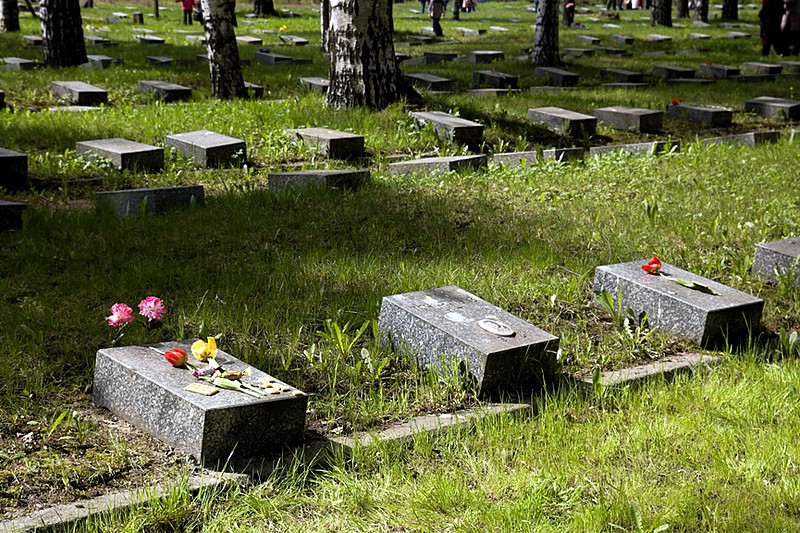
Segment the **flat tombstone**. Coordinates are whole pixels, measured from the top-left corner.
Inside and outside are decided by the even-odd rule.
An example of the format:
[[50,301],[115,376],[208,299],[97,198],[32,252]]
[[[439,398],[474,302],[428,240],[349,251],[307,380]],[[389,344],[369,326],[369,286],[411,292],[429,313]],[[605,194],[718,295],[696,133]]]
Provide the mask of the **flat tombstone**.
[[746,62],[742,64],[742,73],[759,74],[765,74],[776,75],[781,73],[783,68],[782,64],[774,64],[759,62]]
[[779,61],[779,63],[783,68],[783,70],[787,73],[795,74],[800,73],[800,61]]
[[739,75],[740,71],[738,68],[718,64],[706,63],[698,66],[698,71],[700,75],[717,79],[727,79]]
[[306,170],[299,171],[268,174],[268,185],[270,191],[277,192],[292,188],[318,187],[354,190],[370,179],[370,170]]
[[186,157],[192,158],[200,165],[208,168],[222,166],[242,166],[246,161],[246,146],[245,141],[206,130],[168,135],[166,139],[166,145],[175,148]]
[[647,35],[647,41],[659,43],[660,42],[668,42],[672,41],[672,37],[664,35],[658,34],[651,34]]
[[762,144],[772,144],[777,143],[781,135],[779,131],[770,131],[766,132],[753,132],[703,139],[703,144],[741,144],[751,146],[756,146]]
[[18,191],[26,189],[28,185],[28,155],[3,148],[0,148],[0,186],[11,191]]
[[447,91],[452,89],[453,84],[452,80],[445,78],[425,73],[416,73],[412,74],[405,74],[406,79],[415,87],[428,89],[432,91]]
[[597,45],[601,42],[599,38],[585,35],[576,35],[576,41],[593,45]]
[[619,82],[615,82],[611,83],[605,83],[601,85],[602,88],[611,89],[625,89],[644,88],[650,86],[646,83]]
[[0,232],[9,230],[20,229],[23,224],[23,213],[27,206],[23,203],[0,200]]
[[145,58],[146,62],[153,65],[162,66],[170,66],[174,64],[174,59],[170,57],[162,56],[146,56]]
[[76,142],[76,148],[78,153],[110,160],[112,164],[120,170],[140,168],[157,171],[163,169],[164,159],[164,153],[163,148],[140,143],[120,138],[113,138]]
[[500,51],[471,51],[466,57],[466,61],[474,63],[489,63],[495,61],[503,60],[505,57],[504,52]]
[[151,45],[156,44],[165,44],[165,39],[155,36],[145,34],[143,35],[135,35],[134,40],[141,44]]
[[633,44],[635,40],[633,37],[619,34],[612,34],[611,37],[612,40],[626,44]]
[[609,55],[622,56],[626,56],[630,54],[626,50],[617,48],[609,47],[602,47],[597,50]]
[[673,78],[689,79],[694,78],[695,74],[695,70],[690,68],[668,65],[657,65],[653,67],[653,76],[665,79],[675,79]]
[[206,45],[207,43],[205,36],[197,35],[188,35],[184,38],[189,42],[196,43],[202,45]]
[[759,74],[743,74],[736,76],[732,77],[731,79],[737,82],[748,82],[755,83],[771,81],[775,81],[778,77],[783,75]]
[[41,36],[33,35],[24,35],[22,38],[26,45],[30,47],[41,47],[43,44],[43,39]]
[[294,58],[285,55],[275,54],[268,52],[256,51],[253,56],[253,60],[259,63],[268,65],[281,64],[285,63],[286,64],[294,62]]
[[0,109],[4,108],[5,106],[5,95],[4,91],[0,90]]
[[729,127],[732,122],[732,111],[726,109],[709,106],[679,103],[667,106],[667,116],[674,118],[702,124],[711,127]]
[[745,111],[757,114],[766,118],[781,118],[787,120],[796,120],[800,119],[800,101],[766,96],[762,96],[746,101],[744,107]]
[[251,375],[243,379],[252,384],[271,382],[270,391],[277,391],[259,399],[236,391],[224,389],[209,397],[186,390],[187,386],[197,382],[189,369],[172,367],[160,352],[180,346],[189,351],[191,342],[156,344],[155,349],[141,346],[102,349],[97,352],[94,377],[93,398],[95,403],[171,445],[187,452],[206,465],[225,462],[231,455],[245,457],[265,454],[283,444],[301,439],[304,431],[308,397],[293,387],[281,382],[218,349],[217,359],[228,371],[250,370]]
[[290,44],[294,46],[304,46],[309,44],[309,41],[305,39],[298,36],[288,35],[281,35],[280,38],[284,43]]
[[[648,274],[640,268],[648,261],[636,261],[625,263],[596,267],[594,289],[595,293],[606,291],[610,294],[616,307],[620,305],[618,301],[621,290],[622,306],[630,307],[636,316],[648,315],[647,321],[651,326],[670,331],[703,347],[710,347],[736,343],[747,338],[749,333],[755,333],[759,330],[764,301],[758,298],[665,263],[661,269],[664,276]],[[703,284],[719,294],[712,294],[686,287],[668,279],[665,276]]]
[[603,68],[600,72],[601,76],[616,80],[617,82],[628,83],[644,83],[644,77],[642,73],[634,71],[618,68]]
[[86,39],[90,45],[107,47],[115,44],[110,40],[106,38],[98,36],[90,35],[86,37]]
[[488,159],[486,155],[481,154],[479,155],[432,157],[394,163],[389,164],[389,170],[392,175],[401,175],[421,173],[429,173],[438,172],[442,173],[467,169],[479,169],[487,166]]
[[585,56],[590,57],[594,55],[597,50],[585,48],[568,48],[562,48],[561,52],[564,57],[581,57]]
[[543,150],[542,155],[543,160],[566,161],[580,161],[584,159],[585,155],[585,150],[580,147],[575,147],[573,148],[555,148]]
[[187,87],[172,83],[158,80],[141,80],[137,82],[138,90],[144,92],[152,92],[160,99],[165,102],[169,102],[188,99],[191,98],[192,90]]
[[492,165],[503,165],[511,167],[526,167],[536,165],[540,155],[535,151],[524,151],[522,152],[517,152],[497,153],[493,155]]
[[655,133],[661,131],[663,124],[663,118],[664,114],[662,111],[621,106],[619,106],[595,109],[594,114],[600,122],[608,125],[615,129],[629,131],[636,131],[646,133]]
[[475,96],[481,97],[485,97],[492,96],[492,97],[503,96],[513,93],[517,93],[521,92],[517,89],[509,89],[487,88],[480,88],[476,89],[472,89],[467,91],[468,94]]
[[133,13],[132,14],[132,22],[135,24],[144,24],[144,16],[142,12],[135,12]]
[[795,287],[800,287],[800,274],[797,270],[798,262],[800,255],[800,238],[794,238],[757,244],[752,271],[761,279],[773,283],[778,283],[781,277],[789,275],[792,283]]
[[596,156],[602,154],[619,151],[634,154],[649,154],[656,155],[666,153],[674,153],[680,151],[680,141],[655,141],[653,142],[635,143],[619,145],[613,145],[593,147],[590,150],[590,154]]
[[528,119],[535,122],[545,124],[548,129],[557,133],[574,137],[591,136],[595,134],[597,121],[596,117],[579,113],[556,107],[542,107],[540,108],[533,108],[528,110]]
[[95,193],[95,206],[100,207],[109,207],[119,217],[134,216],[145,213],[154,213],[158,214],[175,209],[186,209],[195,205],[199,206],[204,205],[204,188],[200,185],[191,185],[159,188],[147,188],[100,192]]
[[480,393],[488,395],[520,387],[529,388],[533,385],[540,385],[554,375],[556,367],[555,357],[560,339],[454,285],[422,291],[384,297],[382,301],[379,324],[383,342],[391,345],[397,350],[406,351],[414,355],[420,365],[450,372],[456,364],[468,371],[475,380]]
[[254,45],[261,46],[263,43],[263,39],[250,36],[236,36],[237,43],[248,45]]
[[299,79],[300,82],[307,90],[321,94],[327,94],[330,84],[330,80],[326,78],[318,77],[304,77]]
[[711,39],[711,36],[707,34],[699,33],[689,33],[689,37],[693,39],[704,40]]
[[572,87],[577,85],[579,80],[579,75],[561,69],[550,67],[537,67],[534,73],[535,77],[548,79],[551,84],[562,87]]
[[424,52],[423,56],[425,60],[425,64],[434,64],[452,61],[456,59],[457,55],[456,53],[438,52]]
[[750,38],[751,34],[747,33],[734,31],[730,31],[727,35],[727,38],[731,39],[735,39]]
[[81,106],[93,106],[107,103],[108,97],[107,91],[83,82],[77,81],[55,81],[51,83],[51,91],[55,96],[62,97],[75,104]]
[[467,145],[470,149],[477,150],[483,142],[483,135],[484,125],[442,112],[435,111],[429,112],[412,112],[411,115],[419,127],[430,124],[438,135],[449,141]]
[[483,85],[487,85],[493,88],[508,89],[514,89],[518,88],[518,78],[519,77],[492,70],[481,70],[473,73],[473,80],[478,83]]
[[106,55],[87,55],[88,62],[83,66],[87,66],[91,68],[100,68],[104,69],[109,67],[114,64],[116,60]]
[[6,69],[29,70],[33,69],[35,65],[34,61],[26,59],[13,57],[5,57],[4,60]]
[[499,32],[507,32],[510,30],[506,28],[501,26],[491,26],[490,25],[489,30]]
[[716,83],[714,79],[692,78],[669,78],[665,80],[666,85],[704,85]]
[[262,98],[264,95],[264,87],[250,82],[244,82],[245,87],[248,92],[248,95],[254,98]]
[[364,156],[364,137],[360,135],[323,128],[303,128],[299,129],[292,129],[285,131],[289,135],[302,140],[306,144],[314,147],[323,155],[335,159],[356,159]]

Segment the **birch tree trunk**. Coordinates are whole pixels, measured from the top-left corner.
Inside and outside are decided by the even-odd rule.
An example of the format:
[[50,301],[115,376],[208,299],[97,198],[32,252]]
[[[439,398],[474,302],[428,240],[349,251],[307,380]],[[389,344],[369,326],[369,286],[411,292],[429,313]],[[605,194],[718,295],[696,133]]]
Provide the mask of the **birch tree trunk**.
[[672,27],[672,0],[653,0],[653,5],[650,22],[651,26],[661,26]]
[[533,47],[531,53],[531,61],[534,66],[554,66],[560,64],[559,47],[559,23],[558,19],[559,13],[560,0],[540,0],[539,8],[537,14],[536,24]]
[[708,0],[695,0],[695,10],[693,20],[708,23]]
[[330,52],[329,41],[330,17],[330,0],[320,0],[320,14],[321,36],[321,41],[320,48],[325,52]]
[[208,56],[211,84],[211,96],[218,98],[227,99],[248,96],[244,83],[237,43],[232,23],[231,14],[227,8],[228,0],[201,0],[204,17],[205,36],[207,41]]
[[723,20],[738,20],[738,2],[735,0],[723,0],[722,5],[722,11],[721,16]]
[[20,30],[19,17],[19,11],[17,3],[17,0],[0,0],[0,32],[15,32]]
[[52,67],[68,67],[81,65],[88,61],[85,46],[79,0],[42,0],[39,6],[39,15],[42,32],[44,63]]
[[331,57],[329,71],[330,84],[327,95],[326,105],[336,108],[368,107],[374,109],[383,109],[405,96],[413,99],[420,97],[403,79],[396,60],[392,38],[392,0],[330,0],[330,20],[328,42]]

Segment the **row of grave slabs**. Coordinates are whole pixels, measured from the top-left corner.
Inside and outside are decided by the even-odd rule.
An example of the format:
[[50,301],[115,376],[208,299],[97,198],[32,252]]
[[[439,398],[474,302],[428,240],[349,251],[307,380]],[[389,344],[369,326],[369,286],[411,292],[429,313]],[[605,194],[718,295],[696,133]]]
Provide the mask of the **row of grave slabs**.
[[[189,491],[257,480],[287,461],[295,459],[322,465],[331,452],[348,452],[386,441],[407,442],[420,433],[437,433],[470,425],[482,418],[501,414],[532,413],[531,403],[485,403],[479,408],[448,414],[425,415],[379,431],[305,442],[298,446],[284,447],[303,441],[308,395],[219,349],[215,360],[229,372],[249,370],[248,383],[264,392],[252,396],[229,390],[199,390],[191,369],[171,366],[163,354],[178,347],[191,352],[191,340],[153,345],[100,349],[96,356],[93,393],[95,403],[212,468],[188,480]],[[544,381],[556,379],[558,338],[522,319],[458,287],[450,286],[384,297],[378,322],[385,345],[414,354],[422,366],[437,368],[457,362],[472,376],[482,396],[489,398],[508,391],[540,391]],[[753,296],[654,259],[596,267],[594,292],[608,292],[618,306],[620,297],[637,315],[648,313],[650,326],[665,329],[706,349],[745,340],[760,323],[764,301]],[[165,495],[175,482],[144,491],[121,492],[74,504],[60,505],[0,525],[0,531],[31,531],[43,528],[63,528],[99,513],[131,507]],[[599,381],[604,387],[630,385],[656,375],[669,376],[717,361],[715,357],[693,353],[668,357],[651,364],[603,374]],[[753,269],[756,275],[771,283],[796,266],[800,253],[800,237],[757,246]],[[597,384],[597,377],[579,376],[572,379],[571,385],[590,392]]]

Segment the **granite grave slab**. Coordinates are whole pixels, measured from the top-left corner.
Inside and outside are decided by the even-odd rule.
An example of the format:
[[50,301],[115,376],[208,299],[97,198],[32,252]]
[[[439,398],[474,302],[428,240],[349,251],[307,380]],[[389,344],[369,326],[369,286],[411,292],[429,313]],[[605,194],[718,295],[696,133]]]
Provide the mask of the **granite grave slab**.
[[583,57],[590,57],[595,55],[596,50],[587,48],[573,48],[567,47],[561,49],[561,55],[566,58]]
[[624,35],[620,34],[613,34],[609,37],[614,41],[619,42],[626,44],[633,44],[635,41],[634,37]]
[[800,253],[800,238],[795,237],[787,239],[757,244],[752,270],[757,277],[771,283],[778,283],[781,277],[790,275],[792,283],[795,287],[800,287],[800,274],[797,270]]
[[666,85],[702,85],[713,84],[716,80],[712,79],[702,78],[668,78],[664,81]]
[[0,91],[0,109],[4,108],[5,106],[5,92],[1,90]]
[[3,148],[0,148],[0,186],[10,191],[20,191],[28,188],[28,157],[26,154]]
[[164,157],[163,148],[136,142],[121,138],[111,138],[76,142],[77,153],[110,160],[113,165],[119,169],[133,169],[138,168],[157,171],[163,169]]
[[494,61],[499,61],[505,58],[504,52],[500,51],[484,50],[477,51],[472,51],[465,57],[466,61],[473,63],[490,63]]
[[[594,292],[608,291],[617,307],[621,294],[622,305],[630,307],[636,316],[648,315],[648,324],[652,327],[663,329],[703,347],[711,347],[735,344],[746,339],[749,334],[755,335],[759,331],[764,301],[753,296],[665,263],[661,266],[663,275],[652,275],[641,269],[648,261],[644,260],[597,267],[595,271]],[[703,284],[719,294],[713,294],[689,288],[672,281],[665,276]]]
[[282,42],[295,46],[304,46],[309,44],[309,41],[306,39],[298,36],[290,35],[281,35],[280,38]]
[[745,32],[731,31],[727,33],[727,38],[732,39],[746,39],[752,37],[751,34]]
[[147,45],[165,44],[165,39],[163,38],[147,34],[140,34],[138,35],[134,35],[134,40],[140,44]]
[[187,209],[193,206],[204,206],[204,188],[200,185],[189,185],[171,187],[130,189],[99,192],[95,193],[95,205],[99,208],[110,208],[118,217],[133,216],[148,213],[160,214],[170,210]]
[[629,83],[644,83],[644,77],[642,73],[620,68],[604,68],[600,70],[601,77],[612,79],[618,82]]
[[314,147],[321,155],[336,159],[356,159],[364,156],[364,136],[325,128],[314,127],[316,128],[303,128],[286,130],[287,134],[295,138],[300,140],[307,145]]
[[269,65],[282,64],[289,64],[294,62],[294,58],[285,55],[275,54],[270,52],[256,51],[254,53],[253,60],[258,63]]
[[174,64],[174,59],[170,57],[164,56],[146,56],[145,59],[148,64],[159,66],[170,66]]
[[474,378],[481,394],[488,395],[521,387],[540,385],[554,375],[556,367],[555,355],[559,344],[558,338],[456,286],[451,286],[383,297],[379,319],[382,341],[396,349],[413,354],[420,365],[440,370],[452,368],[457,363]]
[[744,62],[741,66],[741,72],[749,74],[768,74],[772,75],[781,74],[783,67],[781,64],[775,64],[760,62]]
[[654,141],[652,142],[633,143],[627,144],[590,147],[590,155],[598,155],[618,151],[634,154],[651,154],[655,155],[667,153],[680,152],[680,141]]
[[518,77],[494,70],[480,70],[473,72],[473,81],[479,84],[484,85],[494,88],[507,89],[518,89]]
[[596,117],[579,113],[565,109],[556,107],[542,107],[528,109],[528,119],[534,122],[544,124],[550,130],[560,134],[575,137],[591,136],[595,134],[597,121]]
[[677,119],[701,124],[710,127],[720,127],[725,128],[730,126],[732,122],[732,111],[722,108],[703,105],[679,103],[667,106],[666,110],[669,117]]
[[113,58],[106,55],[87,55],[87,63],[81,66],[89,68],[98,68],[105,69],[119,62]]
[[664,42],[668,42],[672,41],[672,37],[660,34],[648,34],[647,37],[647,41],[652,42],[659,43]]
[[326,170],[309,170],[275,173],[268,173],[268,185],[270,191],[277,192],[292,188],[318,187],[353,190],[370,180],[370,170]]
[[586,35],[576,35],[575,39],[578,42],[585,43],[593,45],[599,45],[601,41],[599,38]]
[[425,64],[435,64],[452,61],[456,59],[457,55],[456,53],[442,52],[424,52],[423,56],[425,60]]
[[53,81],[51,84],[51,92],[55,96],[64,98],[73,103],[80,106],[93,106],[107,103],[108,97],[107,91],[98,87],[79,81]]
[[217,361],[230,371],[250,369],[251,375],[243,379],[253,384],[270,382],[277,393],[255,398],[237,391],[223,390],[208,397],[186,390],[186,386],[197,382],[189,369],[172,367],[160,352],[179,346],[190,352],[191,342],[169,342],[150,347],[138,346],[100,349],[96,356],[93,391],[93,402],[171,445],[187,452],[206,465],[225,462],[230,456],[246,457],[265,454],[277,447],[301,439],[304,431],[308,397],[300,391],[246,364],[222,350],[218,350]]
[[788,99],[765,96],[752,99],[746,101],[744,106],[745,112],[755,113],[766,118],[780,118],[786,120],[800,120],[800,101]]
[[691,79],[695,77],[695,70],[690,68],[670,65],[655,65],[652,72],[654,77],[665,79],[673,79],[677,78],[684,79]]
[[26,59],[14,57],[7,57],[3,59],[5,64],[4,68],[8,69],[23,70],[29,70],[33,69],[36,65],[34,61]]
[[518,93],[521,92],[517,89],[509,89],[487,88],[479,88],[477,89],[472,89],[467,91],[468,94],[475,96],[483,97],[492,96],[492,97],[503,96],[514,93]]
[[264,87],[260,85],[245,81],[244,84],[250,98],[262,98],[264,95]]
[[90,35],[85,38],[89,45],[106,47],[113,46],[115,43],[109,39],[103,37],[92,35]]
[[431,111],[427,112],[412,112],[411,115],[418,127],[422,127],[430,123],[436,135],[448,141],[460,144],[464,144],[473,150],[478,150],[483,142],[483,134],[484,126],[478,123],[442,112],[436,111]]
[[246,146],[245,141],[207,130],[200,130],[191,132],[167,135],[166,140],[166,145],[177,149],[181,154],[194,160],[200,165],[206,168],[224,166],[241,166],[246,163]]
[[263,43],[263,39],[251,36],[236,36],[237,43],[247,45],[254,45],[261,46]]
[[329,79],[320,77],[300,77],[300,82],[307,90],[321,94],[327,94],[330,84]]
[[663,124],[663,118],[664,114],[662,111],[639,108],[634,108],[623,106],[613,106],[615,107],[598,108],[593,112],[599,121],[615,129],[629,131],[636,131],[646,133],[655,133],[661,131]]
[[393,163],[389,163],[389,170],[392,175],[405,174],[442,173],[467,169],[480,169],[487,166],[488,158],[484,153],[479,155],[451,156],[432,157]]
[[43,46],[43,38],[38,35],[23,35],[22,38],[25,45],[29,47],[39,47]]
[[627,82],[614,82],[608,83],[601,84],[601,87],[607,89],[623,89],[623,90],[649,87],[649,84],[643,82],[639,83]]
[[740,74],[740,69],[724,65],[711,63],[705,63],[698,66],[698,71],[701,76],[718,79],[727,79]]
[[795,61],[784,60],[778,62],[783,68],[784,73],[800,73],[800,61]]
[[550,84],[565,87],[573,87],[577,85],[579,80],[579,75],[569,72],[565,70],[552,67],[537,67],[534,72],[534,76],[537,78],[543,78],[548,80]]
[[170,102],[184,100],[191,98],[192,92],[191,88],[168,82],[159,80],[138,80],[137,85],[138,91],[153,93],[156,97],[165,102]]
[[697,33],[693,32],[688,34],[691,39],[704,40],[711,39],[711,35],[706,34],[702,33]]
[[0,200],[0,232],[5,231],[19,229],[23,227],[23,213],[27,206],[23,203],[3,200]]
[[433,91],[448,91],[452,89],[453,85],[453,81],[449,79],[425,73],[414,73],[410,74],[405,74],[405,77],[414,87],[427,89]]
[[764,132],[753,132],[740,134],[736,134],[717,137],[704,139],[702,142],[705,144],[741,144],[750,146],[754,146],[762,144],[772,144],[777,143],[780,138],[780,131],[766,131]]

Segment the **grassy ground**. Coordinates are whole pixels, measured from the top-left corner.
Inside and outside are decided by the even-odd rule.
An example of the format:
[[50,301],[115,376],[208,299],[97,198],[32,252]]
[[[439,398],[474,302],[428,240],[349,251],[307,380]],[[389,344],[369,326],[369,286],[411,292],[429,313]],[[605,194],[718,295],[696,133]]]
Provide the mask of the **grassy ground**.
[[[50,486],[56,499],[84,497],[108,488],[109,481],[154,467],[185,470],[185,459],[155,460],[163,451],[147,441],[125,443],[91,407],[84,389],[92,380],[94,353],[114,336],[103,320],[114,302],[134,304],[151,293],[166,299],[168,311],[163,329],[128,335],[128,344],[218,334],[221,348],[311,394],[310,424],[323,432],[361,430],[417,413],[475,405],[479,400],[457,376],[423,373],[406,357],[378,346],[374,328],[382,296],[453,283],[559,336],[565,375],[619,367],[693,347],[656,331],[630,336],[590,303],[593,270],[598,265],[659,255],[663,259],[767,300],[762,332],[718,370],[668,386],[662,384],[586,399],[563,388],[543,399],[536,414],[484,423],[475,431],[364,453],[323,473],[295,466],[259,487],[242,493],[188,497],[180,487],[166,502],[98,529],[225,529],[225,519],[243,529],[400,530],[610,529],[649,530],[670,522],[677,530],[793,529],[797,504],[791,436],[799,427],[789,399],[797,378],[796,362],[764,363],[796,352],[767,342],[777,331],[798,329],[798,295],[788,279],[769,287],[749,272],[756,243],[798,234],[797,150],[791,125],[742,113],[743,100],[761,95],[792,97],[795,80],[756,84],[720,82],[708,87],[658,86],[634,92],[598,90],[597,67],[618,66],[646,72],[666,61],[694,67],[707,60],[732,65],[758,59],[756,40],[726,40],[719,24],[705,30],[714,40],[688,41],[689,28],[653,29],[637,25],[644,12],[624,12],[621,31],[641,39],[653,31],[674,36],[673,44],[636,44],[634,50],[674,52],[703,45],[707,51],[679,55],[581,58],[568,62],[587,87],[576,91],[482,99],[463,94],[426,96],[428,106],[484,122],[487,153],[573,144],[525,121],[527,108],[553,104],[583,112],[612,104],[663,109],[673,98],[734,108],[735,131],[782,129],[781,143],[755,148],[701,145],[694,140],[722,132],[668,121],[663,135],[639,135],[602,128],[584,146],[670,137],[683,140],[682,153],[661,157],[612,154],[578,163],[549,162],[524,170],[494,168],[487,172],[393,178],[385,171],[388,161],[415,156],[460,153],[462,148],[439,142],[430,130],[416,131],[401,105],[379,113],[324,110],[321,97],[303,93],[298,76],[327,74],[317,43],[317,20],[310,7],[296,8],[299,17],[240,22],[239,34],[262,35],[274,51],[315,59],[311,66],[247,66],[245,78],[265,85],[272,101],[218,102],[209,100],[205,65],[164,69],[145,64],[145,54],[189,58],[203,50],[185,41],[176,5],[145,26],[168,38],[166,47],[135,46],[130,24],[109,24],[104,35],[122,44],[92,51],[125,60],[121,68],[0,71],[0,85],[14,111],[0,113],[4,147],[29,153],[32,189],[0,197],[31,202],[22,231],[0,235],[0,340],[7,355],[0,372],[0,505],[12,515]],[[206,128],[247,140],[249,164],[241,170],[204,170],[170,151],[162,173],[121,172],[76,155],[74,142],[116,136],[163,146],[164,135]],[[288,168],[340,167],[285,139],[284,127],[323,126],[365,134],[372,181],[359,191],[303,191],[276,195],[265,192],[266,172]],[[511,57],[530,44],[532,16],[522,3],[487,3],[458,23],[445,23],[446,43],[408,49],[416,56],[427,50],[501,49]],[[96,189],[202,183],[210,195],[205,208],[120,221],[107,212],[84,209]],[[34,112],[57,103],[49,92],[50,81],[80,79],[109,89],[110,105],[100,113]],[[188,103],[162,105],[135,91],[136,79],[168,79],[195,89]],[[460,90],[471,86],[471,71],[459,63],[405,69],[453,77]],[[428,22],[406,13],[412,4],[396,5],[397,42]],[[0,56],[39,57],[40,51],[20,48],[18,35],[0,34]],[[497,24],[512,31],[456,40],[454,26],[482,27]],[[519,76],[522,87],[535,83],[530,65],[508,60],[492,66]],[[85,25],[106,26],[101,19],[125,6],[101,4],[86,14]],[[307,49],[279,45],[277,30],[311,39]],[[575,30],[562,31],[562,46],[575,46]],[[607,38],[609,31],[589,22],[588,34]],[[23,34],[37,32],[34,21],[23,14]],[[755,10],[744,10],[744,23],[756,23]]]

